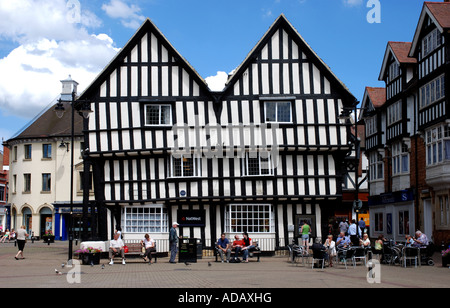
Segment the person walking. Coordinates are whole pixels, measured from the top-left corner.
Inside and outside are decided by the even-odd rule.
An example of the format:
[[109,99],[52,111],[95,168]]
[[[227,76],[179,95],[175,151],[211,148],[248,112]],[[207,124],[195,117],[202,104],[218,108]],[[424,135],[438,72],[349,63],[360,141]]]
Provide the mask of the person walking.
[[175,260],[177,252],[177,244],[178,238],[176,228],[180,225],[176,222],[173,222],[172,227],[170,230],[169,234],[170,254],[170,258],[169,263],[176,263]]
[[21,259],[25,259],[23,254],[24,246],[25,248],[26,239],[29,235],[27,233],[24,225],[22,225],[20,229],[17,231],[16,236],[18,247],[18,252],[15,257],[16,260],[19,260],[19,256],[21,256]]

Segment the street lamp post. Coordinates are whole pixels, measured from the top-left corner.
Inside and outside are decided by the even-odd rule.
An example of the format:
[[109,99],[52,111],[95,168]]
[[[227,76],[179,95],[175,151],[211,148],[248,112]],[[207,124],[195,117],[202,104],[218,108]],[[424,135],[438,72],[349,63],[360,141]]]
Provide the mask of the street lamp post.
[[[56,113],[57,117],[61,119],[64,116],[65,108],[61,102],[70,102],[71,106],[71,144],[70,142],[71,150],[71,161],[70,184],[70,213],[68,226],[69,230],[69,234],[68,238],[69,242],[68,253],[68,261],[71,262],[73,255],[73,202],[74,170],[74,126],[75,118],[74,116],[75,112],[76,94],[73,90],[71,101],[64,101],[59,98],[58,103],[54,110]],[[77,101],[81,106],[79,112],[84,118],[88,118],[91,112],[90,107],[88,109],[86,102],[82,101]]]

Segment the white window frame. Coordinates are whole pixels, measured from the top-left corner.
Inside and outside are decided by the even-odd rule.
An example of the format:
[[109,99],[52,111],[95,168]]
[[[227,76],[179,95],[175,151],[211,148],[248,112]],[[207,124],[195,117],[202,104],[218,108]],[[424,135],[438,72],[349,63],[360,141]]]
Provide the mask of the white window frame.
[[133,206],[127,206],[123,208],[122,217],[122,222],[123,232],[126,234],[136,234],[153,233],[151,234],[160,233],[168,233],[169,229],[168,213],[168,209],[164,205],[160,204],[151,204],[153,205]]
[[424,108],[432,104],[445,98],[445,74],[443,74],[421,87],[419,91],[420,99],[420,108]]
[[450,128],[446,125],[440,125],[430,129],[425,132],[426,152],[426,165],[429,166],[437,165],[445,161],[450,160]]
[[377,115],[373,115],[375,116],[366,119],[366,133],[368,137],[374,135],[378,132],[377,125]]
[[[409,174],[410,167],[409,164],[409,150],[407,146],[402,142],[397,142],[393,144],[391,149],[392,153],[392,171],[393,175],[396,175]],[[406,166],[405,163],[405,159],[406,161]]]
[[261,233],[263,234],[274,233],[275,227],[275,221],[274,208],[272,204],[229,204],[225,210],[225,233],[240,233],[244,232],[253,233]]
[[[181,178],[190,177],[188,178],[197,177],[201,177],[202,175],[201,164],[201,159],[198,155],[194,154],[172,154],[170,158],[170,177],[173,178]],[[186,159],[192,159],[193,167],[193,173],[194,174],[190,175],[185,174],[184,165]],[[180,159],[181,167],[180,174],[175,174],[175,159]]]
[[[274,174],[274,170],[272,161],[272,157],[270,152],[256,152],[249,151],[251,152],[246,152],[245,155],[243,166],[243,175],[246,176],[273,176]],[[258,169],[259,169],[257,174],[250,174],[251,169],[250,168],[250,160],[255,160],[253,159],[257,159],[258,163]],[[263,173],[263,170],[268,170],[268,173],[266,174]],[[267,159],[267,162],[262,161],[263,159]]]
[[[144,107],[144,116],[145,126],[172,126],[172,105],[170,104],[145,104]],[[147,118],[148,109],[146,109],[150,107],[159,107],[159,119],[158,123],[148,123]],[[162,112],[162,107],[168,107],[170,108],[169,115],[169,122],[167,123],[163,123]]]
[[436,28],[427,35],[422,39],[422,57],[425,57],[431,53],[442,44],[442,40],[440,31]]
[[438,217],[437,221],[439,222],[437,227],[442,229],[442,228],[446,229],[450,228],[450,211],[449,196],[447,195],[438,195],[436,199],[438,204],[437,207],[437,213]]
[[[265,101],[264,104],[264,117],[265,123],[278,123],[283,124],[292,123],[292,102],[290,101]],[[278,105],[281,104],[289,104],[289,110],[290,112],[289,117],[289,121],[280,121],[278,118]],[[267,108],[268,104],[275,104],[275,120],[273,121],[268,120],[267,115]]]
[[[382,155],[377,152],[371,152],[369,155],[369,163],[370,177],[370,181],[376,181],[383,180],[384,178],[384,163]],[[381,169],[381,173],[380,175],[380,171]]]
[[387,108],[387,112],[388,126],[393,124],[402,120],[402,102],[403,101],[399,100]]

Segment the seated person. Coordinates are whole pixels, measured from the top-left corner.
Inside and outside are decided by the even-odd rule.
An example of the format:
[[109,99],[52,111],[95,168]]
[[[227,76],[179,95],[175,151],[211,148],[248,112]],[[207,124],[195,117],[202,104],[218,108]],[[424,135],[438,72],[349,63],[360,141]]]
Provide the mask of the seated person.
[[326,259],[328,259],[327,248],[323,245],[322,244],[319,238],[316,238],[314,243],[311,248],[313,252],[313,256],[319,258],[323,256]]
[[368,234],[366,233],[364,234],[362,239],[360,239],[360,245],[365,248],[371,247],[370,246],[370,239],[368,238]]
[[425,234],[418,230],[415,234],[416,236],[417,237],[413,238],[414,242],[413,247],[420,247],[420,248],[428,246],[429,241],[428,240],[427,236]]
[[113,254],[116,255],[120,254],[122,258],[122,264],[125,265],[124,248],[124,243],[122,239],[120,238],[120,234],[115,232],[114,236],[114,240],[110,240],[109,257],[110,261],[109,265],[113,265],[114,263],[113,258]]
[[405,247],[413,247],[414,241],[411,235],[406,235],[405,238]]
[[226,262],[228,263],[230,259],[231,251],[230,245],[231,247],[231,245],[229,241],[225,236],[225,233],[223,233],[222,232],[221,237],[217,242],[217,249],[221,258],[222,262],[224,262],[224,253],[226,253]]
[[254,246],[251,237],[250,239],[247,232],[244,232],[243,235],[243,240],[242,240],[244,244],[241,250],[242,250],[243,254],[243,258],[244,262],[248,262],[248,256],[250,251],[256,247]]
[[145,248],[144,259],[144,260],[146,263],[148,259],[148,262],[152,263],[152,259],[151,254],[152,252],[156,252],[156,244],[154,240],[148,235],[150,234],[145,234],[144,239],[141,243]]
[[233,249],[235,249],[235,257],[236,259],[244,246],[244,241],[240,239],[239,235],[235,235],[235,241],[233,241],[232,246]]
[[336,241],[336,243],[337,247],[342,249],[343,248],[347,248],[349,247],[351,242],[349,237],[345,235],[345,233],[344,232],[340,232],[340,234]]

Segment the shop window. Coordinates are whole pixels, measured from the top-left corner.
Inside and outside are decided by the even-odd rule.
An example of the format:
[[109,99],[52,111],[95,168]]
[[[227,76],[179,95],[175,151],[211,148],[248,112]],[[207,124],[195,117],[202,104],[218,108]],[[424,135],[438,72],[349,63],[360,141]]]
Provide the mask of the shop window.
[[168,216],[167,209],[162,205],[148,205],[150,206],[128,207],[124,208],[123,222],[122,226],[125,233],[167,233],[169,224],[168,221]]
[[274,231],[274,217],[272,204],[231,204],[226,208],[225,219],[225,230],[229,233],[240,233],[244,232],[253,233],[269,233]]

